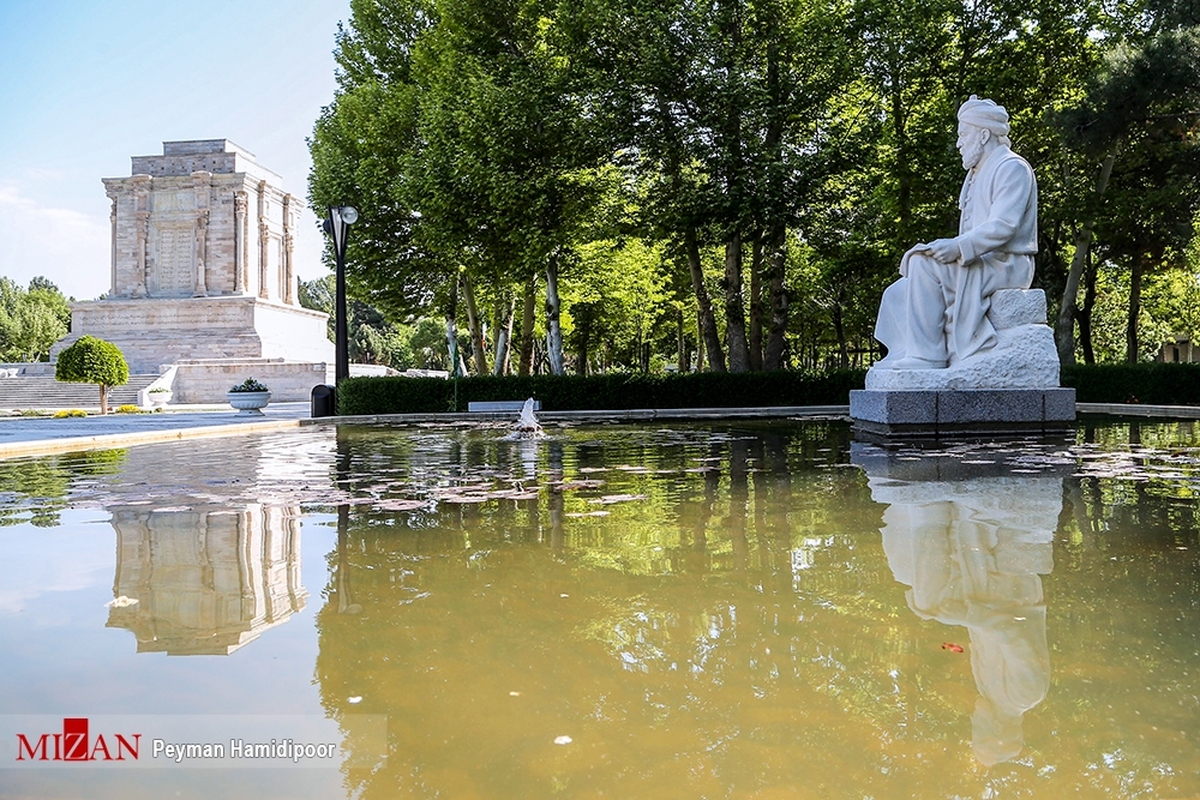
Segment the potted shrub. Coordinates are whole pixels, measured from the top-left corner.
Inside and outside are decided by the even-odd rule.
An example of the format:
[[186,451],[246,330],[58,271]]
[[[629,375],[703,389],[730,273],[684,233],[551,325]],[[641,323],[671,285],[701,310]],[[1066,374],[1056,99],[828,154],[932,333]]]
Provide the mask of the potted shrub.
[[270,398],[269,388],[252,378],[248,378],[244,381],[232,387],[227,394],[227,399],[232,407],[239,410],[240,415],[262,415],[261,409],[268,405]]
[[164,387],[154,387],[147,392],[150,405],[153,408],[161,408],[169,403],[173,395],[171,389]]

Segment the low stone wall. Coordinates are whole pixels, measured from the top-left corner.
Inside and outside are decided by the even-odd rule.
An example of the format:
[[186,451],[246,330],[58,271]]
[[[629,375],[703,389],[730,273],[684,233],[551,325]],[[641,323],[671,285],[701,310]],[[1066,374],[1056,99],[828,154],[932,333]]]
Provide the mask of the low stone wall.
[[334,365],[330,362],[307,363],[289,362],[277,359],[248,359],[243,361],[229,361],[211,362],[199,361],[178,363],[172,386],[172,404],[225,403],[229,388],[251,377],[270,388],[272,402],[310,401],[313,386],[334,383]]
[[285,305],[259,302],[254,305],[254,326],[259,335],[262,345],[262,358],[281,358],[293,361],[329,362],[334,360],[334,346],[327,336],[327,315],[321,312]]

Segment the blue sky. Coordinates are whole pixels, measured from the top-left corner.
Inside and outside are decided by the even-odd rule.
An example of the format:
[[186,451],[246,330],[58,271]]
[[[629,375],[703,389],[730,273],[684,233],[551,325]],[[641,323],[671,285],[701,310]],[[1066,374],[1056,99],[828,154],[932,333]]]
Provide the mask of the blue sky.
[[[311,163],[305,141],[321,108],[332,100],[335,86],[333,52],[338,21],[349,20],[348,0],[212,0],[196,3],[167,0],[0,0],[0,273],[25,286],[33,276],[44,275],[77,299],[92,299],[109,289],[109,205],[100,178],[130,175],[130,156],[161,153],[162,141],[226,137],[254,153],[261,164],[283,176],[284,189],[303,199]],[[305,211],[296,243],[297,273],[306,280],[327,272],[320,262],[322,243],[315,216]]]

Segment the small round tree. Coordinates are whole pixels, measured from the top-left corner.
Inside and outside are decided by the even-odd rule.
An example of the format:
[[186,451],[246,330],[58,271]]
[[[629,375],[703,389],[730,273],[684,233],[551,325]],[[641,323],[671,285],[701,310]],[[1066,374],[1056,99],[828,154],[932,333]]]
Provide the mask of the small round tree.
[[60,353],[56,362],[55,377],[60,381],[98,384],[100,389],[101,413],[108,414],[107,395],[108,388],[125,384],[129,377],[129,368],[119,348],[110,342],[85,334]]

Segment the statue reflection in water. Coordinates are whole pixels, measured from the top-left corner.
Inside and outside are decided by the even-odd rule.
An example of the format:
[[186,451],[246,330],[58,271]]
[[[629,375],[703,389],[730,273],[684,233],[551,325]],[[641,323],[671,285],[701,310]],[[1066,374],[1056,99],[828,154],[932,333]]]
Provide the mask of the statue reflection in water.
[[1018,757],[1023,747],[1022,717],[1046,697],[1050,675],[1045,606],[1041,577],[1053,569],[1053,540],[1063,501],[1062,478],[1047,471],[1040,474],[1013,474],[998,455],[962,456],[923,455],[919,460],[901,460],[877,447],[854,445],[854,462],[866,470],[873,500],[886,505],[881,530],[887,560],[896,580],[910,588],[904,593],[910,609],[920,617],[967,629],[973,676],[979,693],[972,719],[972,745],[976,758],[987,767]]
[[138,652],[165,652],[171,655],[228,655],[259,637],[265,631],[283,623],[304,607],[307,593],[301,584],[299,507],[271,507],[254,504],[235,508],[204,510],[151,510],[141,507],[112,508],[112,522],[117,534],[117,564],[108,627],[126,628],[136,635]]

